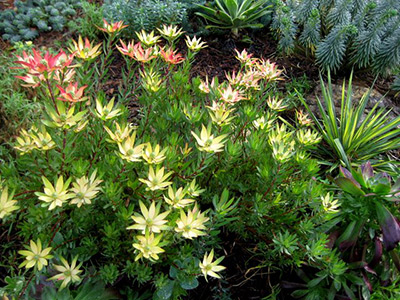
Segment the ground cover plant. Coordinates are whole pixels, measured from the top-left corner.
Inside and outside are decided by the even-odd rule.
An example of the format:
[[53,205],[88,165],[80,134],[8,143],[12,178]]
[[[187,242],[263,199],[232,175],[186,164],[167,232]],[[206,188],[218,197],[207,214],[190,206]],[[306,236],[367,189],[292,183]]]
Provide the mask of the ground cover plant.
[[360,69],[372,70],[376,73],[389,74],[398,68],[400,62],[399,55],[400,48],[398,26],[400,21],[399,14],[400,7],[398,1],[387,0],[383,1],[365,1],[351,0],[329,1],[322,0],[314,1],[310,0],[300,1],[286,1],[276,0],[275,5],[275,11],[272,24],[278,35],[280,48],[286,53],[295,52],[301,52],[314,59],[322,68],[333,70],[354,66]]
[[[357,171],[343,159],[337,162],[321,154],[314,158],[326,136],[319,125],[319,120],[297,106],[301,94],[283,93],[278,82],[284,79],[279,65],[263,58],[257,58],[245,51],[234,51],[241,68],[226,74],[225,78],[192,77],[190,72],[196,58],[207,45],[198,37],[189,37],[177,26],[164,25],[152,31],[134,31],[135,40],[128,40],[120,33],[130,30],[123,21],[111,22],[104,20],[97,28],[106,38],[100,43],[80,36],[68,42],[64,49],[32,49],[24,44],[16,54],[12,72],[39,107],[37,119],[25,124],[8,143],[9,155],[2,157],[0,185],[0,251],[5,260],[0,263],[0,295],[12,299],[201,299],[201,290],[210,289],[209,299],[230,299],[230,287],[227,276],[235,265],[235,254],[230,237],[246,245],[245,272],[250,277],[266,271],[271,289],[270,298],[285,296],[309,299],[380,299],[398,297],[397,278],[398,256],[396,247],[400,238],[397,207],[398,183],[383,173],[375,173],[368,161]],[[111,92],[104,90],[113,75],[112,64],[123,61],[120,85]],[[326,163],[341,165],[340,174],[334,178],[326,176]],[[139,103],[138,118],[129,118],[132,103]]]
[[14,9],[7,9],[3,11],[0,11],[0,31],[3,39],[13,42],[17,42],[22,40],[26,40],[30,41],[38,36],[40,32],[55,31],[61,31],[67,23],[69,18],[76,15],[76,9],[80,7],[80,1],[74,0],[63,1],[51,0],[38,0],[20,1],[16,0]]
[[113,22],[122,20],[125,24],[129,24],[130,30],[124,31],[124,34],[128,37],[135,37],[133,32],[143,30],[150,31],[160,27],[163,24],[177,24],[182,26],[182,24],[188,25],[188,13],[194,8],[196,3],[201,3],[204,1],[198,0],[194,1],[178,0],[143,0],[145,1],[131,0],[127,1],[123,0],[112,1],[106,0],[103,5],[104,17],[109,21]]

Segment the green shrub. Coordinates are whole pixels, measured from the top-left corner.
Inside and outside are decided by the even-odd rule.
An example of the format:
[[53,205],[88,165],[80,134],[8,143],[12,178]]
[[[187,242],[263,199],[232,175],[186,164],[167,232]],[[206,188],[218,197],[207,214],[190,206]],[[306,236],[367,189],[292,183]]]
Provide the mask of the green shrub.
[[249,0],[216,0],[214,5],[210,7],[210,6],[199,5],[201,12],[197,12],[195,13],[213,24],[205,27],[209,28],[230,29],[234,37],[238,36],[240,30],[247,28],[261,28],[265,25],[259,22],[262,17],[271,12],[269,9],[272,6],[266,5],[270,2],[267,0],[261,0],[257,1]]
[[80,35],[88,38],[92,40],[97,38],[99,34],[97,27],[102,27],[103,23],[103,6],[99,7],[99,5],[95,3],[91,3],[84,1],[81,3],[82,7],[82,14],[80,17],[70,21],[68,24],[69,29],[76,32]]
[[[23,88],[18,88],[17,79],[13,76],[21,75],[20,70],[9,70],[14,64],[14,59],[10,51],[4,51],[4,53],[0,54],[0,93],[1,97],[0,104],[1,114],[7,124],[2,124],[0,139],[3,143],[7,141],[3,140],[14,135],[20,128],[24,128],[34,121],[38,115],[40,106],[36,101],[35,95],[28,95]],[[14,45],[15,52],[21,54],[22,51],[31,49],[34,46],[30,43],[25,43],[19,42]]]
[[106,0],[103,5],[104,15],[105,19],[112,22],[121,21],[129,25],[129,30],[124,31],[125,34],[130,37],[134,37],[134,31],[139,31],[143,29],[149,31],[155,29],[163,24],[181,24],[187,17],[187,9],[191,7],[190,5],[183,1],[175,0],[118,0]]
[[[99,90],[102,68],[106,68],[108,52],[97,57],[90,49],[92,43],[85,51],[75,52],[75,58],[62,53],[46,54],[37,51],[34,57],[27,53],[17,58],[24,74],[19,78],[37,94],[41,108],[40,121],[34,123],[29,130],[22,130],[13,145],[19,155],[1,165],[1,198],[0,215],[4,234],[11,239],[0,244],[1,257],[8,258],[1,263],[8,283],[0,289],[0,295],[31,294],[40,280],[57,280],[56,285],[66,290],[88,278],[95,277],[109,284],[116,284],[122,279],[132,283],[119,289],[124,293],[154,293],[153,299],[176,299],[184,296],[201,284],[200,276],[218,277],[223,275],[220,235],[223,228],[235,232],[246,241],[258,244],[260,268],[275,266],[299,266],[309,255],[300,245],[323,238],[316,228],[324,219],[326,213],[321,203],[324,186],[315,179],[319,170],[317,162],[309,157],[309,152],[320,139],[311,130],[286,124],[279,114],[290,104],[274,98],[276,91],[274,82],[281,73],[273,63],[260,59],[252,59],[244,52],[238,55],[242,62],[241,70],[227,76],[227,81],[189,79],[189,70],[198,49],[188,50],[184,58],[174,48],[161,50],[158,46],[122,44],[117,47],[128,61],[117,96],[118,104]],[[135,127],[127,123],[128,110],[123,104],[129,94],[134,94],[140,104],[139,118]],[[110,51],[111,42],[105,40],[103,49]],[[74,272],[75,278],[64,272],[66,268]],[[45,294],[57,294],[47,287]],[[41,256],[42,260],[32,257],[31,252]],[[143,58],[142,46],[148,52]],[[109,38],[116,38],[114,31]],[[188,43],[192,49],[195,43]]]
[[15,9],[8,9],[0,12],[0,32],[2,35],[3,39],[15,42],[23,40],[32,40],[38,36],[40,32],[53,31],[61,31],[67,23],[68,18],[76,14],[76,9],[80,7],[81,0],[68,0],[64,1],[50,0],[31,0],[25,1],[15,0]]
[[399,29],[400,19],[400,2],[389,0],[379,1],[339,0],[341,1],[320,0],[286,1],[276,0],[275,14],[273,18],[272,27],[278,34],[280,49],[287,53],[294,51],[300,51],[314,57],[319,65],[326,69],[336,70],[343,67],[354,66],[360,69],[370,69],[377,73],[387,74],[400,65],[400,33]]

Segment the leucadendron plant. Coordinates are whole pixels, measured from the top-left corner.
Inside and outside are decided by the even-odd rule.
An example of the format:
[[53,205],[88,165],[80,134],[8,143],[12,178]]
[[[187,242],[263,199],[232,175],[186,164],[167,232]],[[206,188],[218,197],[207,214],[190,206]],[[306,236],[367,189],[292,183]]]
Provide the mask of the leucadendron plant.
[[[138,41],[119,41],[114,49],[115,35],[122,22],[103,27],[109,35],[102,48],[81,37],[71,43],[69,54],[60,49],[56,54],[35,50],[17,57],[16,64],[21,70],[21,84],[35,91],[42,107],[41,121],[24,130],[10,143],[17,153],[16,160],[1,165],[1,190],[0,213],[2,233],[0,250],[7,284],[0,289],[1,296],[27,298],[43,289],[47,295],[56,288],[69,291],[74,296],[94,276],[110,286],[129,281],[119,289],[123,295],[150,295],[155,299],[175,299],[187,295],[203,281],[222,277],[225,269],[221,239],[223,226],[258,247],[259,268],[278,266],[301,266],[306,257],[315,257],[301,245],[322,240],[324,236],[314,230],[325,218],[329,207],[321,198],[323,186],[317,178],[319,169],[316,161],[310,158],[309,153],[321,139],[309,126],[310,120],[300,112],[297,124],[287,122],[279,115],[292,104],[275,96],[275,81],[280,79],[281,72],[275,64],[267,60],[254,58],[245,51],[235,53],[243,66],[220,83],[217,78],[190,79],[189,72],[197,53],[206,46],[200,39],[187,37],[185,55],[177,47],[176,39],[183,33],[174,27],[165,27],[159,30],[168,43],[162,47],[156,33],[138,32]],[[97,72],[109,66],[108,58],[118,54],[117,49],[127,62],[118,91],[110,96],[98,89],[106,78]],[[130,100],[139,103],[139,117],[132,123],[128,122],[129,109],[125,106]]]

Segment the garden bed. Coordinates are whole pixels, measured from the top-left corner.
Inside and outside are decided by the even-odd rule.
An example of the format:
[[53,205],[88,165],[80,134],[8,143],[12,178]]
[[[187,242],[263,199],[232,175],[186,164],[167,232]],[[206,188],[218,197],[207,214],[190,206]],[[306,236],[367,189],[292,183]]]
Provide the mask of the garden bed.
[[[281,42],[289,33],[277,28],[280,14],[287,14],[284,2],[277,1],[271,26],[255,30],[207,31],[199,16],[192,17],[192,30],[205,32],[200,42],[179,32],[177,27],[164,27],[158,31],[163,37],[158,40],[144,30],[130,45],[122,23],[96,23],[99,32],[91,30],[96,15],[84,15],[90,5],[78,11],[80,28],[94,38],[79,42],[80,35],[67,29],[42,33],[32,44],[20,42],[14,45],[0,38],[1,64],[0,89],[4,99],[0,106],[0,160],[0,254],[6,258],[0,267],[0,295],[7,299],[169,299],[382,299],[397,299],[400,295],[398,285],[400,226],[399,217],[400,173],[398,169],[400,137],[399,96],[392,90],[393,78],[379,75],[370,98],[363,97],[376,78],[376,65],[351,72],[351,66],[344,65],[335,72],[324,72],[318,60],[320,53],[301,52],[300,42],[286,55]],[[353,96],[342,90],[343,81],[353,75]],[[393,106],[386,119],[386,106]],[[3,0],[0,9],[10,7]],[[375,106],[384,94],[383,104]],[[299,31],[308,27],[302,22]]]

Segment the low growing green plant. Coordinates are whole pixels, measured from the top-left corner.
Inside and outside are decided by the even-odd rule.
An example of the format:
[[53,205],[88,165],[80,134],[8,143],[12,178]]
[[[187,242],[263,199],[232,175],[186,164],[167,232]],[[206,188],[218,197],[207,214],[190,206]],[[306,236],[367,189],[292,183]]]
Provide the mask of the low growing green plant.
[[276,0],[272,28],[277,32],[280,49],[286,53],[299,52],[315,59],[317,64],[325,69],[336,70],[346,67],[371,70],[376,73],[389,74],[400,66],[400,58],[399,54],[400,48],[399,38],[400,10],[399,2],[390,0],[379,1],[375,0],[371,1],[345,0],[334,1],[328,0],[316,0],[288,1]]
[[79,35],[84,36],[92,40],[96,39],[99,33],[96,27],[101,27],[103,23],[103,17],[104,13],[103,11],[103,7],[95,3],[90,3],[82,0],[82,12],[81,16],[75,19],[70,21],[68,24],[69,30],[76,31]]
[[15,0],[15,9],[8,9],[0,12],[0,31],[3,39],[13,42],[17,42],[23,40],[32,40],[38,36],[40,32],[55,31],[61,31],[67,23],[69,17],[76,15],[76,9],[80,7],[81,1],[75,0],[57,1],[59,0],[33,0],[23,1]]
[[177,0],[142,0],[144,1],[136,0],[106,0],[103,5],[104,17],[110,21],[118,21],[122,20],[125,24],[129,24],[130,28],[130,32],[126,31],[123,33],[128,37],[135,37],[133,32],[143,30],[150,31],[159,27],[163,24],[182,24],[186,17],[188,5],[187,3]]
[[259,22],[260,18],[269,13],[272,6],[267,4],[270,2],[267,0],[216,0],[214,6],[197,5],[204,12],[197,12],[195,13],[214,24],[212,25],[207,25],[206,28],[211,28],[230,29],[234,37],[237,37],[240,30],[247,28],[261,28],[265,25]]
[[[0,56],[0,92],[1,96],[0,107],[0,114],[4,122],[1,129],[1,136],[0,141],[4,142],[12,136],[16,134],[19,129],[28,126],[35,120],[40,108],[39,104],[35,101],[35,95],[28,95],[24,89],[18,87],[15,76],[21,74],[19,70],[10,70],[10,68],[14,66],[14,59],[11,54],[11,50],[6,49]],[[27,51],[33,47],[33,44],[28,42],[18,42],[14,45],[13,50],[20,55],[23,51]]]
[[[317,99],[317,103],[319,108],[320,118],[313,113],[303,97],[299,94],[300,100],[307,109],[314,121],[324,140],[329,148],[324,147],[320,149],[328,156],[332,157],[334,162],[339,159],[341,164],[350,169],[354,165],[358,165],[369,160],[373,160],[375,165],[384,162],[379,156],[390,150],[397,149],[400,145],[400,130],[398,127],[400,124],[400,117],[390,120],[388,117],[389,112],[384,108],[379,108],[379,103],[378,101],[368,113],[366,110],[370,95],[370,91],[364,94],[357,105],[353,100],[352,87],[352,76],[351,74],[346,91],[345,81],[343,84],[342,95],[340,102],[340,112],[336,112],[334,95],[332,89],[330,73],[328,71],[328,82],[326,86],[321,79],[322,100]],[[332,163],[331,166],[335,166],[339,163]]]

